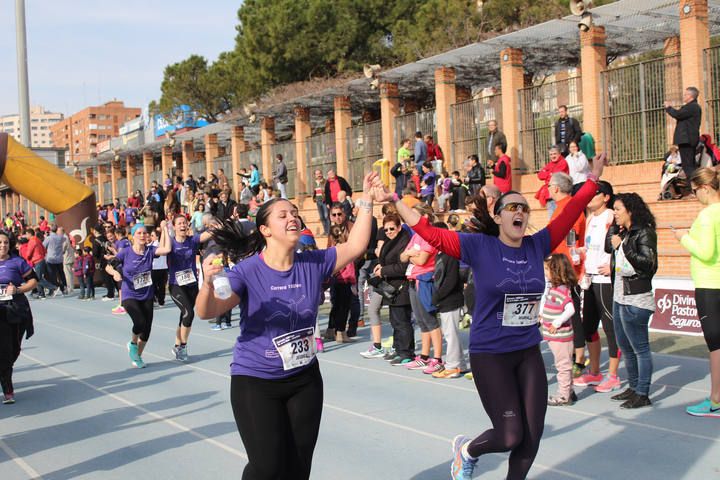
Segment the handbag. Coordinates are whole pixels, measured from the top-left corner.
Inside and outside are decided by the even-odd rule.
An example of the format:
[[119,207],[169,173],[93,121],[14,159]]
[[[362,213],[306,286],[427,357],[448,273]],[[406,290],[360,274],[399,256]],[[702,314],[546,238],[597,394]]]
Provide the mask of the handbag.
[[401,288],[397,288],[385,280],[378,276],[373,276],[368,279],[368,284],[372,286],[375,292],[381,295],[384,299],[389,301],[393,301],[400,292]]

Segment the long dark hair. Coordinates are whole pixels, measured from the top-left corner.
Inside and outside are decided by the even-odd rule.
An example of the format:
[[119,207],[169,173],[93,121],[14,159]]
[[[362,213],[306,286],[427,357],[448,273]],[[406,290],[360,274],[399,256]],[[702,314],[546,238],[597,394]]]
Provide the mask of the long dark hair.
[[229,259],[234,263],[260,252],[265,247],[266,243],[264,236],[259,232],[259,227],[267,224],[268,218],[270,214],[272,206],[281,201],[287,201],[286,199],[278,198],[274,198],[262,204],[256,213],[255,228],[249,232],[243,229],[240,223],[232,219],[227,219],[219,226],[210,228],[214,241],[222,251],[226,252]]
[[480,194],[476,195],[472,198],[473,204],[472,210],[473,216],[469,218],[469,221],[464,222],[464,229],[471,233],[481,233],[492,236],[497,237],[499,236],[499,227],[492,217],[487,206],[487,200],[484,194],[481,192]]
[[15,255],[19,255],[18,251],[16,250],[17,240],[16,236],[10,231],[3,229],[0,231],[0,235],[3,235],[7,237],[9,242],[9,250],[8,255],[11,256]]
[[626,210],[630,213],[632,225],[640,227],[646,227],[656,230],[656,221],[654,216],[645,202],[637,193],[631,192],[629,193],[619,193],[615,195],[615,200],[618,200],[622,202]]

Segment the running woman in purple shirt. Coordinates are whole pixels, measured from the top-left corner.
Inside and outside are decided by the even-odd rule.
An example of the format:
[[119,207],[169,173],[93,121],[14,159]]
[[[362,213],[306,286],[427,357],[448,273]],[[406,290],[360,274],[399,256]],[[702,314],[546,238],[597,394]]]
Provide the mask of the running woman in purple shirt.
[[29,338],[33,333],[32,316],[29,303],[24,292],[32,291],[37,284],[37,278],[31,266],[21,257],[16,254],[14,235],[3,230],[0,234],[0,385],[4,394],[2,404],[15,404],[15,394],[12,380],[13,366],[20,353],[22,336]]
[[453,440],[453,462],[451,466],[451,478],[455,480],[470,480],[479,457],[489,453],[510,451],[507,480],[525,480],[537,453],[544,428],[548,390],[546,372],[540,349],[541,336],[538,327],[538,311],[545,284],[543,261],[560,242],[564,241],[570,229],[597,191],[597,181],[604,168],[605,158],[603,154],[593,160],[593,173],[559,216],[535,235],[525,236],[531,207],[519,192],[509,191],[498,198],[491,215],[483,198],[477,200],[475,215],[479,233],[459,233],[432,227],[426,219],[385,190],[374,197],[379,200],[393,200],[401,216],[420,236],[437,249],[468,264],[471,268],[475,279],[475,301],[469,346],[471,366],[474,382],[493,427],[474,439],[459,435]]
[[208,232],[192,235],[186,216],[178,215],[173,218],[172,223],[176,238],[172,238],[166,230],[163,236],[165,242],[160,244],[169,252],[167,256],[169,286],[171,298],[180,310],[180,318],[176,333],[175,345],[171,351],[177,361],[188,361],[187,344],[194,317],[195,300],[198,294],[198,288],[196,260],[201,243],[206,242],[212,235]]
[[[138,368],[144,368],[145,364],[142,358],[142,354],[149,338],[153,320],[153,307],[154,287],[152,281],[152,264],[153,258],[169,254],[169,249],[163,246],[163,238],[166,228],[163,220],[160,247],[147,245],[148,233],[144,224],[137,224],[131,229],[132,239],[132,247],[119,250],[107,269],[116,282],[121,282],[121,289],[122,305],[130,316],[133,323],[131,339],[127,346],[131,362]],[[121,273],[116,269],[121,266]]]
[[243,474],[243,479],[284,479],[301,480],[310,478],[312,458],[319,431],[323,399],[323,383],[317,359],[314,333],[323,281],[365,253],[371,235],[372,198],[371,191],[378,191],[379,178],[375,172],[364,177],[362,198],[355,203],[359,208],[356,222],[346,243],[324,250],[295,252],[301,233],[301,223],[295,207],[285,199],[273,199],[263,204],[256,215],[256,231],[245,237],[235,222],[225,222],[223,227],[213,231],[213,238],[237,263],[228,274],[233,293],[225,301],[215,297],[212,280],[224,267],[213,263],[214,255],[203,261],[204,281],[196,302],[197,313],[202,319],[214,318],[239,304],[244,314],[241,320],[241,334],[236,341],[231,368],[231,402],[236,423],[248,456],[248,461]]

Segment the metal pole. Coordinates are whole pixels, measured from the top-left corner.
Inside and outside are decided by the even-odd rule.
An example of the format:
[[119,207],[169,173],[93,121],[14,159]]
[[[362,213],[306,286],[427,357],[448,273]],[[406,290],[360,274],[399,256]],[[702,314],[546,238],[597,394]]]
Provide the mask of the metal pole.
[[27,147],[31,147],[31,124],[29,102],[26,34],[25,19],[25,4],[24,0],[16,0],[16,37],[17,59],[19,113],[21,129],[21,142]]

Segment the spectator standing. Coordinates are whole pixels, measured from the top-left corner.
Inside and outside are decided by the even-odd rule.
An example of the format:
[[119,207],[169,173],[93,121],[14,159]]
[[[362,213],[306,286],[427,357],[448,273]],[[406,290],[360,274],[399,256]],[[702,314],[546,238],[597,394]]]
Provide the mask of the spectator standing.
[[503,146],[502,151],[504,154],[507,149],[507,140],[505,134],[498,129],[496,120],[490,120],[488,123],[488,136],[487,149],[488,159],[494,161],[498,160],[500,157],[497,152],[496,147],[500,145]]
[[506,144],[499,143],[495,146],[494,159],[489,160],[489,165],[493,170],[493,184],[499,189],[501,193],[506,193],[512,190],[512,182],[511,159],[506,153]]
[[537,173],[538,178],[545,182],[536,193],[535,196],[539,201],[543,207],[547,206],[549,216],[551,216],[555,208],[555,204],[550,197],[548,186],[552,175],[557,172],[561,172],[569,174],[569,168],[567,162],[561,154],[558,146],[552,146],[549,150],[550,161]]
[[411,182],[412,173],[408,171],[406,162],[402,162],[398,161],[391,169],[390,173],[395,179],[395,192],[400,196],[402,196],[402,193],[406,186]]
[[477,194],[486,182],[484,170],[480,164],[478,156],[473,154],[468,157],[465,163],[465,166],[467,174],[465,179],[465,183],[468,187],[470,196]]
[[338,192],[342,190],[345,191],[348,197],[352,197],[352,189],[347,181],[343,177],[337,176],[335,171],[331,169],[327,173],[327,178],[324,189],[324,198],[325,204],[329,207],[334,203],[339,201],[338,198]]
[[559,118],[555,124],[555,143],[559,148],[560,152],[563,156],[567,156],[569,152],[569,144],[573,141],[579,144],[582,134],[582,130],[578,121],[568,115],[567,106],[562,105],[558,107]]
[[51,233],[42,243],[46,250],[46,262],[50,281],[60,287],[55,293],[55,295],[62,293],[64,296],[67,292],[67,283],[65,279],[64,271],[63,267],[65,246],[67,241],[63,234],[62,227],[58,227],[54,224],[51,228]]
[[283,160],[283,156],[281,154],[277,154],[276,157],[277,164],[273,174],[273,180],[279,191],[282,199],[287,199],[286,184],[288,183],[287,168]]
[[416,170],[418,173],[418,175],[422,175],[422,166],[424,162],[428,160],[428,151],[426,143],[424,142],[422,132],[418,131],[415,134],[414,160],[416,165]]
[[323,229],[324,236],[328,236],[330,227],[329,211],[328,206],[325,201],[325,189],[326,181],[321,170],[317,169],[314,173],[314,192],[313,197],[317,207],[318,213]]
[[673,143],[678,146],[682,163],[682,167],[687,179],[691,178],[693,173],[696,168],[695,159],[696,148],[699,140],[699,131],[701,122],[702,110],[697,100],[700,91],[694,87],[687,87],[684,92],[683,97],[683,105],[680,109],[676,109],[671,106],[671,102],[667,101],[664,104],[666,113],[677,121],[674,132]]
[[432,135],[425,135],[425,141],[428,151],[428,160],[433,163],[433,167],[436,172],[441,172],[443,169],[443,165],[444,155],[438,143],[435,143]]
[[403,164],[407,166],[409,163],[414,153],[410,150],[410,139],[403,139],[401,147],[398,149],[397,158],[397,162]]
[[568,166],[569,174],[571,177],[574,185],[578,185],[583,183],[587,180],[587,176],[591,173],[587,157],[585,155],[580,149],[577,142],[573,141],[569,143],[569,154],[566,159]]

